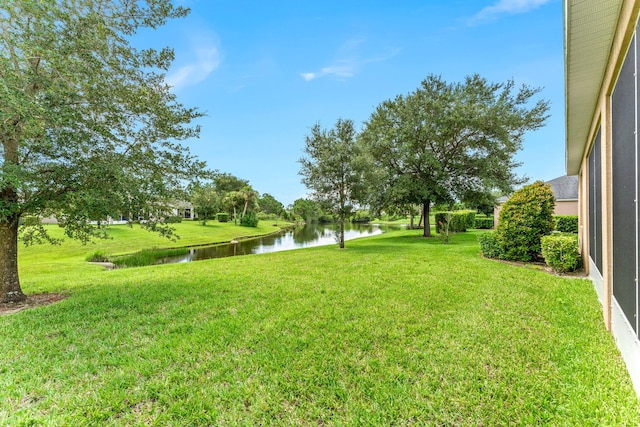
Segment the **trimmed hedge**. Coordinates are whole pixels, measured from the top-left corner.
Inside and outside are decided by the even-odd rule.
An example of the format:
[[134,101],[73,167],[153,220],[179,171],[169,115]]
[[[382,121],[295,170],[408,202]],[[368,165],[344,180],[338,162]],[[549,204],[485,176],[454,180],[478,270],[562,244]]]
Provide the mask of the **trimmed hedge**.
[[478,229],[492,229],[494,226],[494,219],[491,217],[480,216],[476,216],[475,221],[475,228]]
[[216,217],[219,222],[228,222],[229,218],[229,214],[225,212],[221,212],[216,214]]
[[473,210],[466,210],[461,212],[466,216],[466,227],[467,229],[471,229],[476,228],[476,218],[477,212]]
[[567,216],[558,215],[554,216],[555,226],[555,230],[559,232],[568,233],[578,233],[579,228],[578,227],[578,215],[565,215]]
[[576,270],[582,266],[582,259],[579,252],[578,239],[577,234],[563,234],[557,233],[551,235],[542,237],[541,242],[542,253],[546,263],[556,271],[561,272],[571,272]]
[[447,215],[451,213],[451,220],[449,226],[449,232],[464,232],[468,229],[475,228],[476,216],[475,211],[471,211],[461,210],[462,211],[439,212],[435,213],[436,232],[440,234],[442,228],[440,224],[445,224]]

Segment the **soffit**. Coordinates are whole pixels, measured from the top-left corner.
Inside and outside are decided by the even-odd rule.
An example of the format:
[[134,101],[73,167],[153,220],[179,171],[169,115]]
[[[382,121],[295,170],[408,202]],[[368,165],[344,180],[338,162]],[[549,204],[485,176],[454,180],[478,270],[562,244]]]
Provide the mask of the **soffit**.
[[565,0],[565,86],[566,130],[566,167],[568,175],[578,174],[585,147],[588,143],[589,132],[607,66],[623,0]]

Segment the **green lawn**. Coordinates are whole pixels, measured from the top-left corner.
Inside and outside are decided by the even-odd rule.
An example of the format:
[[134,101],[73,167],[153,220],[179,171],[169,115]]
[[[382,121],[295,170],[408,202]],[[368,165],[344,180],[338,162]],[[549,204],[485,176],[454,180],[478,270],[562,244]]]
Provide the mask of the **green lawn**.
[[[605,330],[595,292],[588,280],[559,278],[538,270],[513,266],[479,257],[476,232],[455,235],[448,246],[435,239],[421,239],[413,229],[347,242],[347,249],[341,251],[334,246],[181,264],[108,271],[70,260],[56,273],[36,263],[39,258],[25,250],[21,255],[24,291],[65,291],[72,296],[56,304],[0,317],[0,425],[90,426],[157,425],[186,426],[229,425],[388,426],[492,426],[517,425],[640,426],[640,405],[611,336]],[[47,248],[45,258],[53,260],[55,251]]]
[[[257,227],[243,227],[232,222],[222,223],[211,221],[204,226],[199,221],[186,221],[173,225],[179,238],[172,240],[142,229],[137,225],[130,227],[126,225],[113,225],[108,228],[109,239],[97,239],[87,244],[66,237],[62,228],[55,225],[45,226],[52,237],[65,239],[63,244],[58,246],[45,245],[19,246],[19,266],[21,278],[36,280],[26,292],[36,293],[46,289],[50,282],[57,282],[64,289],[72,288],[76,279],[76,275],[88,272],[92,275],[105,269],[101,266],[89,265],[85,262],[88,256],[99,251],[111,256],[130,254],[146,249],[157,248],[175,248],[228,242],[235,239],[272,233],[293,224],[281,221],[275,226],[273,221],[260,221]],[[64,282],[59,279],[69,272],[73,277],[72,282]]]

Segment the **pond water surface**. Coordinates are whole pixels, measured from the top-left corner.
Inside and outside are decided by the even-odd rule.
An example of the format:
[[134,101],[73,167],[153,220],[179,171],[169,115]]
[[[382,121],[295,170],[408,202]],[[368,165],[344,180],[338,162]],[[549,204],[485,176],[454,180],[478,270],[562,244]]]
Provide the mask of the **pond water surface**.
[[[258,238],[231,243],[205,247],[199,247],[190,249],[188,254],[184,255],[159,259],[156,264],[178,263],[233,256],[265,253],[325,245],[337,244],[334,224],[309,224],[275,234]],[[345,240],[381,234],[387,228],[374,224],[345,224]]]

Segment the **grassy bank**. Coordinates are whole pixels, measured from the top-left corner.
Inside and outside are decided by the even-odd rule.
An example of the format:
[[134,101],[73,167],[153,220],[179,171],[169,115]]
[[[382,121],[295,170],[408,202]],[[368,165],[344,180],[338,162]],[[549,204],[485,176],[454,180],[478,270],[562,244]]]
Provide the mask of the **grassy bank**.
[[[137,225],[130,227],[126,225],[115,225],[107,228],[109,239],[97,239],[85,245],[64,235],[63,229],[55,225],[46,226],[48,231],[53,237],[64,239],[63,245],[47,245],[19,246],[19,266],[21,278],[35,280],[33,292],[40,292],[40,282],[44,285],[51,281],[57,282],[68,273],[74,277],[71,281],[82,280],[74,275],[88,273],[93,274],[102,270],[101,266],[89,265],[85,262],[92,254],[100,253],[110,258],[135,253],[153,248],[169,249],[228,242],[232,240],[273,233],[292,224],[280,221],[276,227],[272,221],[261,221],[257,227],[244,227],[231,223],[208,222],[206,226],[196,221],[186,221],[173,225],[179,238],[171,240],[142,229]],[[73,286],[73,282],[67,282],[69,286]]]
[[419,239],[415,230],[394,232],[349,242],[345,251],[329,247],[126,270],[105,271],[80,264],[42,281],[47,272],[22,276],[25,290],[68,291],[73,296],[55,305],[1,317],[0,425],[114,425],[488,425],[640,425],[640,407],[611,336],[604,330],[597,298],[589,281],[555,277],[540,271],[508,265],[480,258],[475,232],[456,235],[448,246],[435,239]]

